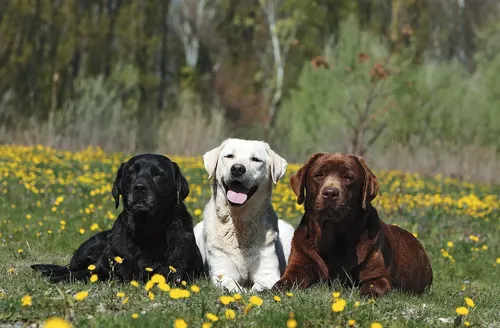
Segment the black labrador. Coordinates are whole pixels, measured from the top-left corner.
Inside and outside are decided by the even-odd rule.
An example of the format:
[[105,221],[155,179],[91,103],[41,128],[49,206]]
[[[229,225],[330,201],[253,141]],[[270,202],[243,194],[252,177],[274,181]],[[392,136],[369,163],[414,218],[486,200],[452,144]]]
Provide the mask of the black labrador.
[[75,280],[87,280],[92,274],[88,267],[93,264],[97,267],[91,272],[97,274],[100,280],[115,278],[123,281],[134,280],[145,281],[155,273],[161,274],[170,282],[176,283],[182,280],[194,279],[203,273],[202,258],[194,237],[192,218],[183,202],[189,193],[189,186],[178,165],[165,156],[153,154],[143,154],[133,157],[119,167],[112,191],[117,209],[122,194],[123,210],[115,221],[111,230],[99,232],[84,242],[76,251],[67,266],[44,264],[37,264],[30,266],[35,270],[50,278],[52,282]]

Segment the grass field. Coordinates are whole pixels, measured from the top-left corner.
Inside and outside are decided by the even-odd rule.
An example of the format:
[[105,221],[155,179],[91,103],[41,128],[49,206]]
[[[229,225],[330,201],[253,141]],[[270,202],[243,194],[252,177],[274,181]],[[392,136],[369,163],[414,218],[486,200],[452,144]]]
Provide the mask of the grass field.
[[[107,154],[95,148],[76,153],[64,152],[42,147],[0,146],[0,327],[19,327],[44,323],[50,316],[64,318],[77,327],[127,327],[131,326],[152,327],[254,327],[358,327],[404,327],[453,327],[455,319],[461,326],[500,327],[500,209],[499,187],[473,184],[440,177],[427,178],[401,172],[375,172],[381,183],[381,192],[374,202],[385,221],[401,226],[414,233],[424,245],[431,258],[434,272],[433,290],[421,297],[409,296],[396,292],[376,301],[360,298],[357,290],[340,287],[317,286],[309,291],[296,291],[287,295],[264,292],[258,295],[237,295],[220,299],[224,294],[215,289],[205,280],[197,281],[195,287],[188,285],[184,287],[189,293],[156,285],[147,292],[145,286],[111,282],[77,283],[52,285],[29,268],[32,263],[51,263],[66,264],[72,251],[95,232],[110,227],[119,212],[115,210],[111,195],[111,188],[117,166],[128,157],[122,154]],[[200,220],[203,207],[210,194],[209,184],[200,158],[181,158],[173,156],[190,182],[191,191],[187,204],[196,222]],[[277,185],[273,200],[275,207],[282,218],[297,225],[303,209],[295,204],[296,198],[288,186],[289,175],[299,167],[290,163],[286,178]],[[65,327],[64,322],[52,321],[47,327]],[[335,312],[331,310],[334,295],[336,299]],[[466,303],[466,297],[476,304]]]

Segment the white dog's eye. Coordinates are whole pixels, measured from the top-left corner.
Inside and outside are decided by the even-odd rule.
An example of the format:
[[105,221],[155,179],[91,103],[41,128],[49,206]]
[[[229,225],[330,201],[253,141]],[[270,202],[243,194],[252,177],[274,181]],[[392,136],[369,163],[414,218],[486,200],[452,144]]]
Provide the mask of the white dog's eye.
[[263,162],[262,160],[256,157],[252,157],[251,160],[251,161],[256,162],[260,162],[258,163]]
[[228,154],[223,157],[226,158],[230,159],[234,158],[234,155],[232,154]]

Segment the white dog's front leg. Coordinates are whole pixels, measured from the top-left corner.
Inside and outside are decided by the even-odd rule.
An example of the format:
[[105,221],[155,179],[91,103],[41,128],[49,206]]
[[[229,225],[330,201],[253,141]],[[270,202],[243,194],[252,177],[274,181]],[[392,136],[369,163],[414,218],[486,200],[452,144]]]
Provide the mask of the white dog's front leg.
[[252,287],[251,291],[258,292],[267,289],[271,289],[276,282],[280,279],[279,262],[273,245],[271,246],[267,246],[262,252],[260,263],[258,267],[254,273],[252,279],[254,283]]
[[209,258],[209,274],[214,285],[225,288],[230,292],[243,292],[244,290],[242,286],[237,282],[241,280],[241,275],[238,269],[234,263],[223,253],[217,250],[212,250]]

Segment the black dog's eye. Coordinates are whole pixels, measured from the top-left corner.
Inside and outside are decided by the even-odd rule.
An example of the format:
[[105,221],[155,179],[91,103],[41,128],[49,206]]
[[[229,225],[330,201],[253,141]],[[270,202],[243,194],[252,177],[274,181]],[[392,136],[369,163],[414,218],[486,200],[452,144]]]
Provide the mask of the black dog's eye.
[[135,171],[131,170],[127,172],[127,175],[130,177],[136,176],[134,175],[136,174]]
[[251,161],[256,162],[260,162],[258,163],[263,162],[262,160],[256,157],[252,157],[251,160]]
[[230,159],[234,158],[234,155],[230,154],[228,154],[223,157]]
[[156,174],[157,177],[164,177],[165,176],[165,172],[161,171],[158,171]]

